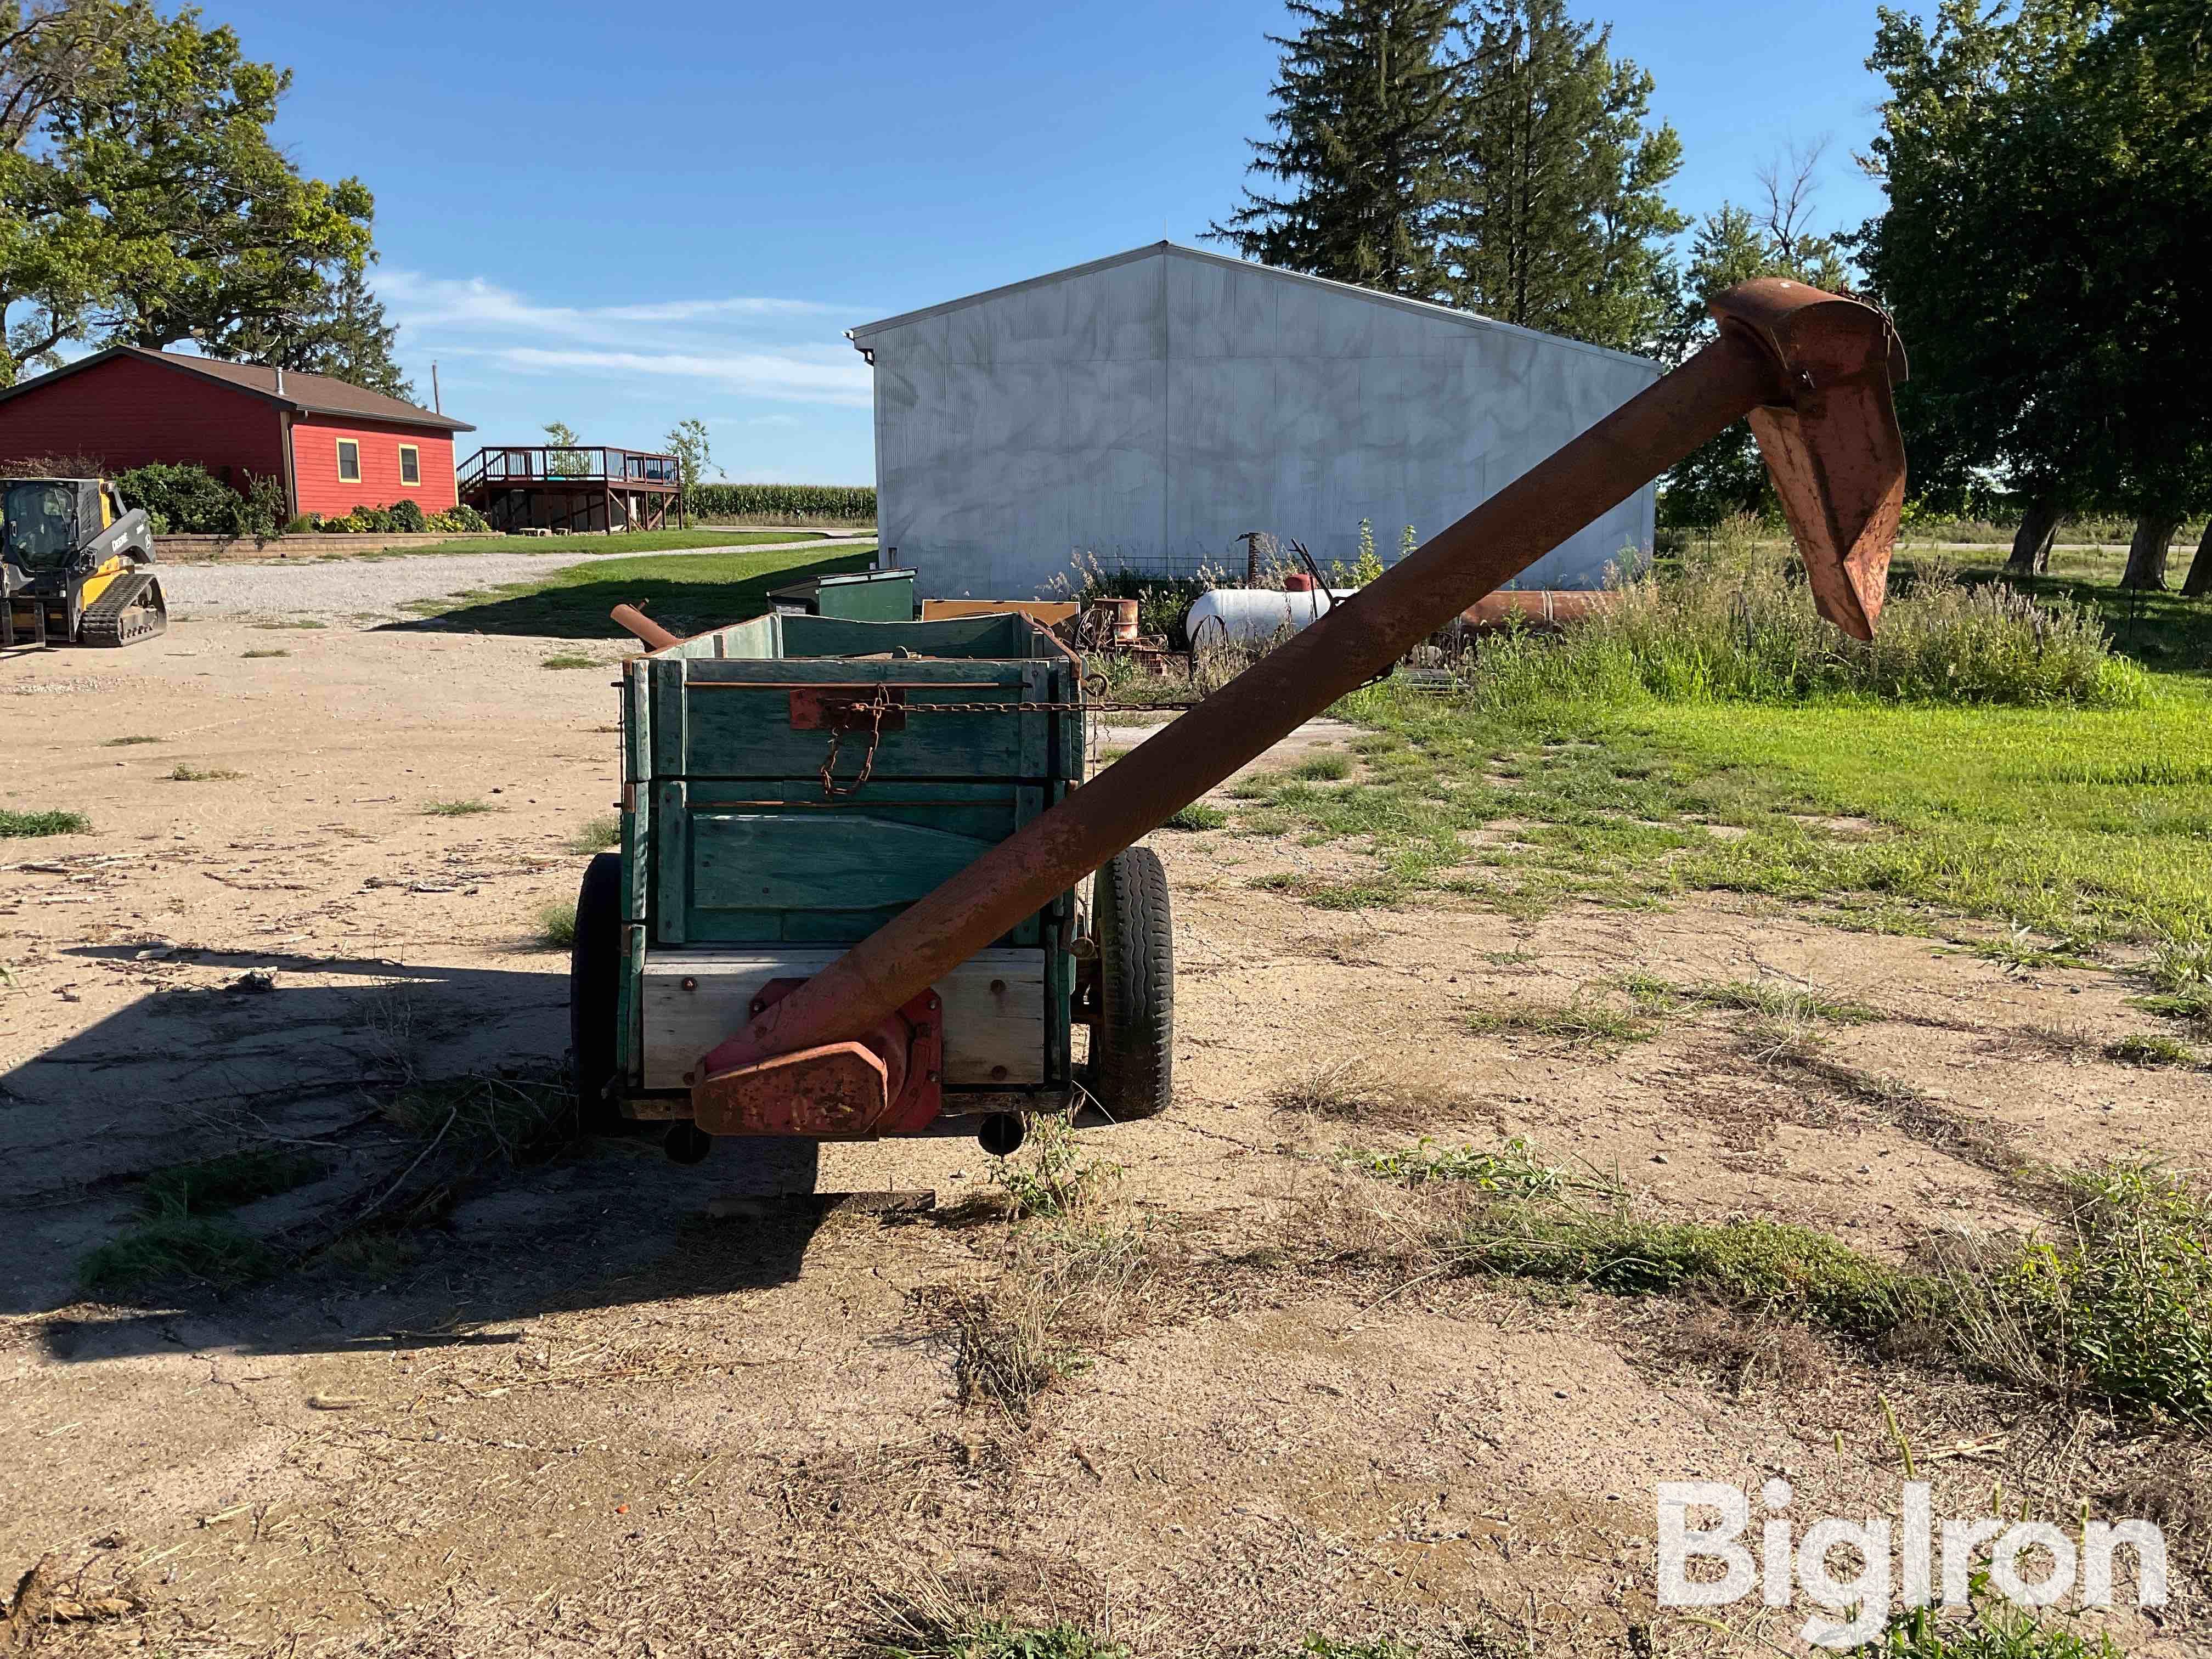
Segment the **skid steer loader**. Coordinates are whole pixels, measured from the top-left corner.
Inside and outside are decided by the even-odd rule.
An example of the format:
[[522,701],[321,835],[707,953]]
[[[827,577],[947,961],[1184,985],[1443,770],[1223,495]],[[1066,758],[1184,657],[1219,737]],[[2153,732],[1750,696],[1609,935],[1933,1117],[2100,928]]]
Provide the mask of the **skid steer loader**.
[[118,647],[156,636],[167,629],[167,614],[149,519],[143,509],[125,510],[112,483],[97,478],[22,478],[0,480],[0,649],[23,644]]

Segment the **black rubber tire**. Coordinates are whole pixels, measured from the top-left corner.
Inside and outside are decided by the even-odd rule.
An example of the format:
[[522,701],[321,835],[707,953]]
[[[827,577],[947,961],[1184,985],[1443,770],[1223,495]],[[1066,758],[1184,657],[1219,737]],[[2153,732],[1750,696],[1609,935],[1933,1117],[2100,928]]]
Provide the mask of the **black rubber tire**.
[[1097,872],[1091,918],[1099,955],[1098,1010],[1091,1035],[1089,1088],[1099,1108],[1117,1122],[1153,1117],[1167,1110],[1172,1101],[1174,972],[1170,896],[1164,868],[1153,851],[1139,846],[1124,850]]
[[570,1036],[571,1079],[578,1097],[579,1127],[586,1133],[604,1133],[623,1127],[628,1121],[605,1093],[615,1077],[623,947],[622,859],[615,853],[596,854],[588,863],[579,891],[570,967]]

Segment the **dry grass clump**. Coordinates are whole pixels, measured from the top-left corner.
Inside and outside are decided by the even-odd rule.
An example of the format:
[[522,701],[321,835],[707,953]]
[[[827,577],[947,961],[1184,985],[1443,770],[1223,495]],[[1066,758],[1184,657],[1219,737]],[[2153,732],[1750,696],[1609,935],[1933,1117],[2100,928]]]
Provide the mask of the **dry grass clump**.
[[1756,1384],[1807,1389],[1834,1372],[1836,1355],[1822,1340],[1802,1323],[1770,1316],[1748,1316],[1717,1304],[1696,1303],[1683,1310],[1678,1317],[1656,1322],[1650,1334],[1654,1352],[1664,1361],[1710,1376],[1717,1383],[1740,1395]]
[[1133,1209],[1116,1190],[1119,1166],[1086,1158],[1064,1121],[1047,1118],[1033,1130],[1028,1158],[1007,1161],[994,1175],[1015,1226],[1007,1237],[995,1280],[980,1288],[938,1287],[923,1298],[948,1318],[957,1340],[954,1374],[963,1406],[998,1410],[1018,1422],[1027,1421],[1041,1396],[1087,1368],[1094,1354],[1133,1328],[1179,1316],[1190,1304],[1192,1288],[1178,1272],[1188,1262],[1184,1237]]
[[1276,1085],[1263,1100],[1272,1111],[1302,1114],[1333,1121],[1414,1128],[1426,1126],[1440,1117],[1461,1115],[1468,1106],[1463,1097],[1430,1080],[1419,1080],[1388,1073],[1364,1056],[1352,1056],[1326,1063]]

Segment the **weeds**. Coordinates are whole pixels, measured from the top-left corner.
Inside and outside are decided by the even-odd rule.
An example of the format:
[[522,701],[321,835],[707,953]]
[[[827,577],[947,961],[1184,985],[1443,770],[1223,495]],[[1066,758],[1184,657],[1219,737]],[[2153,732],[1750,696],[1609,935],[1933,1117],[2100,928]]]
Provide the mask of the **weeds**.
[[1346,1152],[1341,1162],[1364,1173],[1412,1187],[1440,1181],[1463,1183],[1472,1190],[1528,1198],[1563,1198],[1571,1190],[1599,1188],[1600,1184],[1574,1176],[1565,1168],[1540,1162],[1528,1141],[1517,1137],[1507,1139],[1498,1152],[1485,1152],[1470,1146],[1439,1147],[1425,1136],[1415,1148],[1393,1152]]
[[1325,1119],[1363,1123],[1419,1125],[1457,1103],[1437,1097],[1435,1091],[1383,1074],[1364,1058],[1355,1056],[1331,1062],[1277,1086],[1266,1097],[1266,1104],[1274,1111],[1305,1113]]
[[550,670],[580,670],[597,668],[602,665],[599,659],[581,653],[562,652],[542,659],[541,667]]
[[1477,1034],[1525,1034],[1556,1039],[1615,1045],[1645,1042],[1658,1035],[1660,1028],[1655,1022],[1634,1016],[1593,997],[1580,995],[1565,1005],[1509,1006],[1477,1011],[1467,1016],[1468,1029]]
[[130,746],[160,743],[165,740],[156,735],[134,734],[116,737],[104,741],[102,746]]
[[1065,1217],[1079,1209],[1120,1175],[1120,1166],[1084,1157],[1078,1139],[1063,1115],[1044,1115],[1033,1119],[1026,1143],[1030,1157],[1025,1165],[1009,1158],[994,1160],[990,1179],[1007,1197],[1012,1218]]
[[591,854],[619,848],[621,842],[622,826],[620,818],[612,814],[592,818],[570,838],[567,844],[568,850],[578,854]]
[[225,1288],[267,1276],[283,1264],[283,1254],[230,1222],[228,1211],[293,1188],[319,1177],[329,1167],[322,1159],[292,1152],[242,1152],[158,1171],[146,1178],[142,1192],[147,1216],[137,1227],[89,1252],[78,1265],[79,1283],[92,1295],[115,1295],[166,1281],[185,1279]]
[[542,905],[536,913],[537,939],[548,949],[564,950],[572,947],[575,942],[577,924],[576,906],[573,902],[551,901]]
[[0,808],[0,838],[28,838],[51,836],[88,833],[91,826],[89,817],[82,812],[57,810],[26,812]]
[[468,816],[495,811],[499,810],[491,804],[478,799],[462,799],[428,803],[422,809],[423,815],[445,817]]
[[1292,1659],[1421,1659],[1420,1650],[1395,1638],[1385,1636],[1368,1642],[1343,1642],[1314,1632],[1304,1638]]
[[2212,986],[2198,984],[2180,990],[2127,999],[2129,1005],[2160,1016],[2189,1023],[2212,1036]]
[[1886,1018],[1881,1011],[1862,1002],[1829,997],[1813,988],[1771,981],[1700,981],[1681,986],[1640,971],[1624,976],[1618,983],[1635,1004],[1654,1012],[1668,1012],[1685,1007],[1739,1011],[1759,1014],[1780,1022],[1799,1024],[1817,1020],[1844,1024],[1869,1024]]
[[250,660],[283,658],[289,658],[290,654],[289,649],[278,648],[251,649],[242,652],[240,655],[242,660]]
[[1628,579],[1617,588],[1613,606],[1571,631],[1554,636],[1515,630],[1478,647],[1470,690],[1482,707],[1499,711],[1562,697],[1784,703],[1846,694],[1896,702],[2130,707],[2144,702],[2148,686],[2142,670],[2114,654],[2097,618],[2061,600],[2040,602],[1998,582],[1965,586],[1943,567],[1927,562],[1884,603],[1881,628],[1871,642],[1853,641],[1820,617],[1791,550],[1759,540],[1757,525],[1744,521],[1685,551],[1678,569]]
[[1205,802],[1194,802],[1180,809],[1166,820],[1164,827],[1186,831],[1203,831],[1220,829],[1229,823],[1229,814],[1222,809]]
[[1875,1640],[1847,1650],[1863,1659],[2124,1659],[2123,1652],[2103,1631],[2087,1637],[2073,1630],[2042,1625],[2030,1610],[1990,1594],[1987,1571],[1978,1571],[1970,1577],[1970,1616],[1963,1621],[1947,1619],[1940,1608],[1917,1607],[1899,1611]]
[[2102,1052],[2105,1057],[2119,1063],[2142,1067],[2174,1066],[2200,1070],[2205,1064],[2197,1053],[2185,1043],[2166,1034],[2130,1035],[2105,1045]]
[[185,763],[178,763],[167,775],[170,781],[186,782],[235,781],[243,777],[244,774],[234,769],[199,768]]
[[1320,752],[1307,756],[1290,769],[1288,775],[1294,779],[1309,781],[1340,781],[1349,778],[1352,769],[1351,758],[1340,753]]

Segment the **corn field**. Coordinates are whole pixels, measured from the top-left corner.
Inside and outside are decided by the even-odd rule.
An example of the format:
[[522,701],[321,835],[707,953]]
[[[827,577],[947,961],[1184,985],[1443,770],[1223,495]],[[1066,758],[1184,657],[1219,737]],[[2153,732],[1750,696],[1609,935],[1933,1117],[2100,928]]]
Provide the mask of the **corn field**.
[[759,483],[714,483],[696,485],[690,508],[694,517],[713,521],[755,520],[779,523],[832,522],[849,524],[873,523],[878,507],[873,487]]

